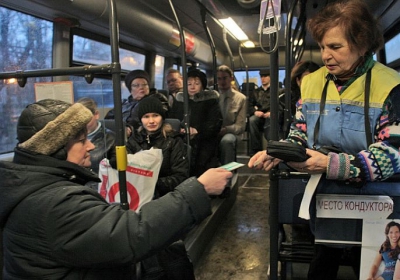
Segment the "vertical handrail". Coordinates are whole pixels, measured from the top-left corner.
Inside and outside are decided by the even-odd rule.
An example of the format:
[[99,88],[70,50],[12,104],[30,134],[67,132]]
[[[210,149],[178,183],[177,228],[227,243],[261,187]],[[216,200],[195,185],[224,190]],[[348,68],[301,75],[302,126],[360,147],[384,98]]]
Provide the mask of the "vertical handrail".
[[235,68],[234,67],[234,58],[230,47],[227,39],[227,31],[226,27],[223,27],[222,32],[223,30],[223,40],[228,52],[229,56],[231,60],[231,66],[230,66],[233,72]]
[[175,10],[172,0],[169,0],[170,6],[175,18],[178,29],[179,30],[181,47],[181,53],[182,59],[181,57],[182,71],[183,81],[184,111],[184,122],[186,135],[187,147],[187,156],[189,160],[189,165],[190,167],[191,157],[190,136],[190,132],[189,128],[190,128],[189,105],[189,101],[187,85],[187,73],[186,66],[187,62],[186,57],[186,47],[184,33],[183,29],[181,25],[178,17]]
[[[278,197],[279,199],[279,183],[273,175],[278,167],[274,167],[270,172],[270,187],[269,191],[270,201],[270,217],[269,215],[270,230],[270,280],[278,280],[278,275],[279,235],[278,215],[279,213]],[[271,135],[270,136],[273,141],[278,139],[279,124],[278,119],[279,110],[278,99],[279,65],[278,48],[277,48],[269,53],[270,57],[270,67],[271,81],[270,88],[271,98],[270,103],[271,107],[270,112],[270,131]],[[269,34],[271,45],[277,38],[276,33]]]
[[116,136],[116,148],[117,166],[119,181],[120,203],[122,209],[129,210],[129,205],[127,195],[126,178],[127,156],[125,144],[125,129],[123,124],[121,92],[121,68],[119,56],[119,31],[117,18],[116,5],[114,0],[109,0],[110,13],[109,14],[110,36],[110,41],[112,61],[112,69],[113,95],[115,116]]
[[293,2],[288,14],[288,16],[285,34],[286,34],[286,39],[285,62],[285,103],[284,114],[283,133],[285,138],[288,134],[289,126],[292,120],[291,103],[291,71],[293,63],[292,62],[293,57],[292,54],[291,42],[292,34],[291,28],[293,20],[293,13],[296,6],[299,0]]
[[[242,52],[242,44],[240,44],[239,47],[239,56],[241,60],[241,61],[244,65],[246,73],[246,87],[245,91],[246,99],[246,109],[249,108],[249,86],[250,88],[249,81],[249,75],[248,66],[245,61]],[[247,139],[247,153],[249,153],[250,149],[250,139]],[[247,122],[249,117],[247,112]],[[247,125],[249,125],[248,123]]]
[[212,36],[207,24],[206,15],[206,9],[203,7],[202,6],[201,13],[203,25],[204,28],[208,39],[212,54],[213,58],[213,84],[214,82],[213,89],[217,91],[218,91],[217,74],[217,57],[215,43]]
[[246,94],[247,99],[249,95],[249,79],[248,66],[245,61],[241,50],[242,46],[240,43],[239,48],[239,56],[241,60],[241,61],[244,65],[246,74],[246,90],[245,92]]

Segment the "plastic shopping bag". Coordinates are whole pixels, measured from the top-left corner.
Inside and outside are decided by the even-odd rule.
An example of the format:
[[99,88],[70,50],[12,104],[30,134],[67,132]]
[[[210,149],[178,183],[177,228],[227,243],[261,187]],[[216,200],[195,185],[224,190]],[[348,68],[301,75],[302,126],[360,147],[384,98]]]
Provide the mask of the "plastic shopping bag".
[[[151,149],[149,150],[143,150],[134,154],[128,154],[128,164],[126,172],[127,190],[128,201],[130,209],[138,212],[142,205],[152,200],[154,193],[155,187],[158,177],[163,158],[161,149]],[[100,163],[99,170],[99,176],[102,181],[99,185],[98,191],[109,203],[120,202],[118,171],[110,166],[108,159],[104,158]]]

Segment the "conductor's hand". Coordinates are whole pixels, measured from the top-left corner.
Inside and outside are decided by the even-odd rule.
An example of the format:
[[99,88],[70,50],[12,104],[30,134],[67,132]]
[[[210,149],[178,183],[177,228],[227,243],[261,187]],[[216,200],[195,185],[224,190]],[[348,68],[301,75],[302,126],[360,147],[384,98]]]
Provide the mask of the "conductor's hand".
[[213,168],[209,169],[201,175],[198,179],[199,182],[204,185],[205,191],[206,191],[208,195],[217,195],[221,194],[230,178],[233,176],[232,172],[226,170],[222,168]]
[[289,166],[302,172],[306,172],[310,174],[318,174],[322,173],[327,172],[328,162],[328,156],[324,154],[317,151],[311,149],[307,149],[307,154],[309,158],[306,161],[302,162],[289,162],[287,163]]
[[268,171],[281,162],[281,160],[270,156],[266,153],[266,150],[257,153],[252,157],[250,159],[248,163],[248,167],[251,168],[259,169],[263,169],[266,171]]

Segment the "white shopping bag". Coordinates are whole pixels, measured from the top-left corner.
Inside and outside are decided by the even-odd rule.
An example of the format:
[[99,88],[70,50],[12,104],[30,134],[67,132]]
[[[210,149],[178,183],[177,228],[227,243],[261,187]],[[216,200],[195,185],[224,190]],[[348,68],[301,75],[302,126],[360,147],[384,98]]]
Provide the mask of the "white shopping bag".
[[[134,154],[128,154],[128,164],[126,172],[127,190],[128,201],[130,209],[138,212],[142,205],[152,200],[154,193],[155,187],[158,177],[163,158],[161,149],[151,149],[149,150],[143,150]],[[108,159],[104,159],[100,162],[99,169],[99,176],[102,181],[97,188],[99,192],[109,203],[120,202],[119,182],[118,171],[110,166]]]

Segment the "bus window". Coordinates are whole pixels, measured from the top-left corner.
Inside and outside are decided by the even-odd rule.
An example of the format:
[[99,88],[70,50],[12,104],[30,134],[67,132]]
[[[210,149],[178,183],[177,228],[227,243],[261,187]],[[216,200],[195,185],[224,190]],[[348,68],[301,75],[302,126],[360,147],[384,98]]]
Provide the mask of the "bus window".
[[[113,90],[112,79],[95,78],[91,84],[88,84],[83,77],[75,76],[71,76],[69,80],[73,81],[74,97],[75,101],[81,98],[86,97],[92,98],[98,105],[100,111],[100,115],[103,116],[107,113],[108,110],[114,107]],[[124,81],[121,79],[121,99],[127,99],[130,94],[125,85]]]
[[400,59],[400,55],[398,51],[398,47],[400,43],[400,33],[393,38],[387,42],[386,43],[385,45],[386,61],[387,64],[395,61],[396,60]]
[[[0,46],[0,72],[10,72],[20,70],[48,69],[52,67],[52,57],[53,25],[51,22],[19,12],[2,7],[0,7],[0,17],[2,24],[2,40]],[[28,78],[26,85],[22,89],[17,83],[16,79],[0,80],[0,154],[11,152],[14,148],[16,144],[16,123],[21,112],[27,105],[35,101],[34,90],[34,82],[47,82],[51,81],[51,77],[43,77],[39,78]]]
[[157,55],[156,54],[155,64],[154,87],[158,89],[164,89],[163,85],[164,75],[164,71],[165,59],[163,56]]
[[[250,70],[252,71],[248,71],[249,75],[249,82],[253,82],[258,86],[260,86],[261,85],[261,81],[259,73],[259,70],[253,71],[255,70]],[[235,71],[234,75],[239,85],[241,85],[246,82],[246,71]],[[279,70],[279,82],[283,83],[285,76],[285,70]]]
[[[111,54],[111,45],[103,43],[87,38],[75,35],[73,37],[73,63],[100,65],[109,63],[112,61]],[[145,62],[145,55],[135,52],[121,48],[120,49],[120,61],[122,70],[130,70],[139,69],[144,70]]]

